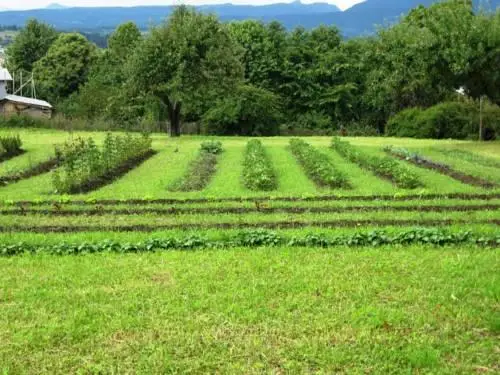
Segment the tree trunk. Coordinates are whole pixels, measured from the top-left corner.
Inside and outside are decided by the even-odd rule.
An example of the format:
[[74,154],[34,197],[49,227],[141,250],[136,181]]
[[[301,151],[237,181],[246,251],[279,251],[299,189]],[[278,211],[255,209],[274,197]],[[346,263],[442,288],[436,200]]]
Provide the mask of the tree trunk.
[[168,115],[170,123],[170,137],[180,137],[181,133],[181,108],[182,102],[173,102],[168,99],[166,101],[168,111]]

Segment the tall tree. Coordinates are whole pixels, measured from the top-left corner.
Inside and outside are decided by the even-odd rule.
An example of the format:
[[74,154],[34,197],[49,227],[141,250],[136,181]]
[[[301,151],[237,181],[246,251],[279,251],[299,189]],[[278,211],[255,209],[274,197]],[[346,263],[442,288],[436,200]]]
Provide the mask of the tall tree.
[[254,20],[246,20],[228,24],[231,35],[243,49],[242,59],[245,70],[245,78],[252,85],[270,90],[277,91],[280,84],[284,61],[284,54],[286,43],[286,32],[280,24],[276,22],[266,25],[264,23]]
[[75,33],[61,34],[51,46],[45,56],[34,64],[34,74],[39,85],[40,89],[44,96],[55,102],[65,98],[78,90],[81,84],[86,82],[89,70],[96,57],[96,47],[92,44],[82,35]]
[[149,35],[136,49],[130,63],[128,73],[130,84],[135,90],[137,95],[154,94],[167,108],[171,136],[181,136],[181,111],[183,107],[188,107],[190,111],[203,113],[209,104],[215,102],[216,98],[233,89],[243,79],[243,70],[237,46],[231,38],[226,26],[222,24],[213,15],[204,15],[184,6],[177,7],[164,25],[152,29]]
[[110,52],[120,60],[124,62],[133,51],[138,43],[141,39],[141,33],[139,29],[135,23],[131,22],[126,22],[126,23],[119,25],[115,31],[110,35],[108,42],[108,47]]
[[44,57],[50,47],[57,37],[57,33],[53,27],[33,19],[28,21],[23,29],[19,33],[14,40],[9,46],[6,51],[7,59],[6,63],[8,69],[14,72],[21,71],[31,72],[33,68],[34,63]]

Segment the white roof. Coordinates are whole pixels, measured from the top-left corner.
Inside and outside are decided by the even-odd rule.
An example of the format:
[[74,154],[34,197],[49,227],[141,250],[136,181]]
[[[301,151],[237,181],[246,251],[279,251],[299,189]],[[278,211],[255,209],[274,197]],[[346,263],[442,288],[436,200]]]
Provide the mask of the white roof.
[[7,95],[2,99],[14,102],[19,103],[51,109],[52,107],[48,102],[41,100],[30,98],[14,95]]
[[12,81],[12,77],[8,71],[8,70],[4,68],[0,68],[0,81]]

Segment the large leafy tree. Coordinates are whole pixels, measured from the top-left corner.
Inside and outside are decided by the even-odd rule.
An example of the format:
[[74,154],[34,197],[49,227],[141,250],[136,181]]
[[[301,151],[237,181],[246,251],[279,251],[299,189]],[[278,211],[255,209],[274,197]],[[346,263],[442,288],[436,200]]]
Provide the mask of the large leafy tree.
[[255,20],[246,20],[229,24],[229,29],[232,37],[243,49],[243,54],[242,59],[245,71],[245,78],[251,85],[278,92],[283,72],[286,44],[286,30],[278,22],[273,22],[268,25]]
[[154,94],[167,109],[171,136],[181,136],[181,111],[183,106],[190,112],[203,113],[219,97],[234,89],[243,77],[243,70],[238,50],[225,25],[221,24],[215,16],[202,14],[184,6],[179,6],[172,14],[164,25],[152,29],[149,35],[136,49],[129,65],[128,73],[131,85],[137,95]]
[[34,74],[43,95],[53,101],[57,102],[67,97],[78,90],[81,85],[86,82],[88,74],[96,56],[96,46],[87,41],[85,37],[76,33],[71,33],[67,34],[61,34],[56,41],[52,44],[47,53],[43,58],[35,63],[34,68]]
[[469,68],[469,62],[475,47],[471,41],[471,37],[474,33],[475,16],[470,1],[454,0],[433,5],[428,8],[421,6],[413,10],[398,24],[388,29],[381,30],[370,49],[368,59],[373,67],[367,77],[365,99],[373,111],[381,113],[379,125],[383,127],[388,116],[408,107],[428,107],[448,98],[453,94],[455,89],[461,86]]
[[126,63],[141,39],[141,33],[135,24],[130,21],[119,26],[111,35],[108,42],[109,47],[105,50],[98,51],[97,57],[88,74],[88,81],[81,86],[80,90],[67,100],[62,107],[66,115],[77,117],[83,117],[88,119],[101,118],[123,122],[133,121],[132,117],[140,115],[140,111],[131,103],[131,98],[124,86],[127,77],[125,70]]
[[500,105],[500,65],[500,12],[493,14],[481,14],[475,17],[475,22],[469,33],[473,50],[470,54],[467,63],[467,67],[461,79],[464,87],[469,95],[476,99],[484,96],[489,98],[492,101]]
[[132,22],[126,22],[126,23],[119,25],[115,31],[110,35],[108,42],[108,47],[110,52],[122,63],[126,61],[135,48],[138,43],[141,39],[141,33],[136,24]]
[[46,24],[33,19],[28,21],[25,26],[16,37],[11,45],[7,49],[7,68],[13,72],[22,71],[31,72],[33,68],[34,63],[44,57],[50,47],[57,37],[57,33],[54,28]]

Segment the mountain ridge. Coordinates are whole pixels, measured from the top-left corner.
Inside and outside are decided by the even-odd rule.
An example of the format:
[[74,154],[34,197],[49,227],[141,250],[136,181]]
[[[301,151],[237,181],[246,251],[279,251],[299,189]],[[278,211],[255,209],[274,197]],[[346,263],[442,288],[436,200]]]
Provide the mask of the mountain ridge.
[[[224,22],[235,20],[254,19],[266,22],[276,21],[280,22],[288,29],[300,26],[310,29],[323,24],[337,26],[346,37],[351,37],[373,33],[377,26],[395,22],[402,15],[419,5],[429,6],[439,0],[367,0],[342,11],[337,6],[322,2],[307,4],[297,1],[290,3],[278,3],[263,5],[208,4],[195,7],[200,11],[215,14]],[[134,7],[80,7],[18,11],[8,11],[0,12],[0,25],[11,25],[22,26],[29,18],[35,18],[50,24],[60,30],[76,30],[80,31],[111,30],[121,23],[128,21],[134,21],[142,30],[161,22],[172,12],[174,6],[138,6]],[[495,9],[500,5],[500,0],[490,0],[491,7]],[[481,0],[475,0],[476,6]]]

